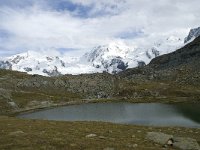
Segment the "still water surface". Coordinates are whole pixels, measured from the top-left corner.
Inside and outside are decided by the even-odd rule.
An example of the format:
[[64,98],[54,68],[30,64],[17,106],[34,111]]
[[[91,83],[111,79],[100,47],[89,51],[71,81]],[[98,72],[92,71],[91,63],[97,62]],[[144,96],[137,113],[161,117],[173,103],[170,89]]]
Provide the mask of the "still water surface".
[[127,103],[121,102],[123,103],[104,103],[86,104],[66,106],[45,110],[24,114],[17,116],[21,118],[38,119],[52,120],[71,121],[100,121],[118,123],[133,124],[142,125],[165,126],[175,126],[196,127],[200,128],[200,104],[171,104],[173,105],[165,104],[160,104],[156,103],[150,104],[137,104]]

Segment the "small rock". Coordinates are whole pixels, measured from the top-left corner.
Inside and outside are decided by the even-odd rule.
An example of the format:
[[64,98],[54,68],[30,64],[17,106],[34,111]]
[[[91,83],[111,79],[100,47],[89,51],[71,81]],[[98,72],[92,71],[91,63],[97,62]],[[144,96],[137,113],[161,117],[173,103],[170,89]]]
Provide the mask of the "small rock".
[[108,133],[112,133],[114,131],[110,130],[109,129]]
[[78,145],[73,143],[69,145],[72,147],[74,147]]
[[163,144],[163,148],[168,148],[168,145],[166,143],[164,146]]
[[17,131],[9,133],[10,136],[19,136],[24,134],[24,132],[20,130],[18,131]]
[[135,144],[127,144],[126,146],[129,148],[135,148],[139,145]]
[[141,133],[141,131],[139,130],[136,132]]
[[133,148],[139,147],[138,146],[138,144],[133,144]]
[[154,128],[150,127],[147,129],[151,130]]
[[103,136],[99,136],[100,139],[105,139],[107,138]]
[[131,148],[133,146],[130,144],[126,144],[127,147]]
[[108,138],[112,141],[115,141],[115,138]]
[[174,140],[173,139],[170,139],[167,141],[167,145],[172,146],[173,146]]
[[7,102],[11,105],[9,106],[16,108],[17,106],[18,105],[14,102]]
[[191,133],[193,133],[193,131],[191,130],[188,131]]
[[137,136],[133,135],[130,137],[134,138]]
[[44,131],[39,132],[42,134],[43,134],[46,132]]
[[95,134],[89,134],[85,136],[87,137],[85,138],[90,138],[98,136]]
[[167,142],[167,145],[172,146],[173,146],[174,142],[174,140],[173,139],[169,139]]
[[104,148],[103,150],[116,150],[114,148],[106,147],[108,148]]

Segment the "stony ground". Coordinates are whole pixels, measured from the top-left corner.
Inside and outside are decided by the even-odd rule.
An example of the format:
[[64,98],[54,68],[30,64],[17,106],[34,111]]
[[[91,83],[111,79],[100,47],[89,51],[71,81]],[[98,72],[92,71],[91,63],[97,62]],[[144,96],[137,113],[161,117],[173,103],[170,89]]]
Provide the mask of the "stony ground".
[[[200,144],[200,129],[181,128],[175,127],[177,128],[166,127],[168,128],[149,127],[126,125],[121,125],[109,123],[95,122],[61,122],[53,121],[31,120],[26,120],[9,117],[1,116],[0,119],[0,149],[4,150],[20,150],[27,149],[31,150],[40,149],[47,150],[45,149],[52,150],[56,149],[63,150],[80,150],[127,150],[132,149],[143,150],[147,149],[151,150],[155,150],[168,149],[162,147],[162,145],[157,144],[146,139],[147,132],[151,132],[153,131],[160,132],[177,136],[195,138]],[[172,147],[171,149],[176,149]]]

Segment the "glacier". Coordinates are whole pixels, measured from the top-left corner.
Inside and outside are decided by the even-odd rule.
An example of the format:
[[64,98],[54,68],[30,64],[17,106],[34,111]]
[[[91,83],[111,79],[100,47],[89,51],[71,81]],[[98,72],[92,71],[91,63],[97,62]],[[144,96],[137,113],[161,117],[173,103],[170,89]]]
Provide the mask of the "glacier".
[[121,41],[113,41],[106,45],[100,45],[95,47],[90,51],[79,57],[74,57],[66,55],[62,55],[61,53],[56,53],[52,54],[48,53],[43,53],[29,50],[26,52],[18,54],[8,57],[0,59],[0,68],[14,70],[22,72],[26,72],[29,74],[36,74],[44,76],[56,76],[68,74],[77,75],[77,74],[98,73],[107,72],[113,74],[117,73],[126,69],[131,68],[143,66],[147,64],[154,58],[158,56],[172,52],[179,48],[181,48],[184,44],[184,40],[178,37],[174,36],[170,36],[159,40],[155,42],[150,46],[145,46],[134,44],[136,45],[129,47],[125,42]]

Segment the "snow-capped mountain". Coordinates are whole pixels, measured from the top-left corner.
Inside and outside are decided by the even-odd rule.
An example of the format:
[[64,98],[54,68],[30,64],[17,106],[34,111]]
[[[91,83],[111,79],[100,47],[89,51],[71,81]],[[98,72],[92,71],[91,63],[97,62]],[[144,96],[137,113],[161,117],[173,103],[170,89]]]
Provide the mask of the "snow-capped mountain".
[[89,73],[93,73],[93,67],[86,64],[80,64],[79,62],[79,58],[73,57],[68,57],[60,55],[51,55],[43,53],[31,51],[27,51],[27,52],[19,54],[6,58],[3,59],[5,60],[0,61],[0,68],[9,69],[15,70],[23,72],[26,72],[30,74],[37,74],[45,76],[57,76],[63,74],[72,74]]
[[121,42],[113,42],[107,45],[99,46],[98,46],[94,48],[91,52],[86,53],[83,57],[87,59],[85,60],[91,64],[91,65],[97,69],[111,73],[116,72],[123,70],[125,70],[128,66],[128,61],[132,60],[129,58],[131,51],[132,53],[134,49],[129,48],[128,46]]
[[122,71],[128,68],[131,68],[143,66],[147,64],[154,58],[158,56],[172,52],[182,47],[186,44],[190,42],[197,37],[200,36],[200,26],[199,28],[191,29],[188,36],[185,39],[174,36],[164,37],[160,38],[147,46],[141,42],[135,43],[130,46],[121,41],[114,41],[106,45],[100,45],[94,48],[80,57],[72,57],[65,55],[60,54],[56,50],[56,53],[50,53],[30,51],[5,58],[0,58],[0,68],[5,69],[15,70],[23,72],[27,72],[29,74],[37,74],[45,76],[55,76],[67,74],[74,74],[72,75],[81,74],[102,72],[115,73]]
[[182,39],[173,36],[157,41],[150,47],[135,46],[129,47],[125,43],[121,42],[112,42],[107,45],[99,46],[96,47],[89,52],[85,54],[81,57],[72,57],[62,56],[60,53],[52,55],[44,53],[39,52],[29,51],[6,58],[2,59],[0,62],[0,68],[6,69],[10,69],[29,73],[30,74],[37,74],[45,76],[56,76],[64,74],[77,74],[90,73],[101,72],[105,71],[111,73],[116,73],[126,69],[145,65],[149,63],[152,59],[160,55],[166,54],[171,52],[175,50],[183,45],[183,41]]
[[200,27],[192,29],[191,29],[188,36],[185,38],[184,43],[186,43],[190,42],[196,38],[196,37],[200,36]]
[[3,69],[12,69],[12,65],[9,61],[5,60],[1,60],[0,63],[0,68]]
[[172,36],[171,37],[163,39],[158,41],[151,47],[140,47],[136,46],[131,48],[122,42],[113,42],[107,45],[95,47],[91,52],[85,54],[84,56],[88,62],[90,62],[92,66],[98,69],[98,70],[105,71],[111,73],[115,73],[124,70],[128,68],[132,68],[145,65],[149,63],[152,59],[160,55],[166,54],[171,52],[175,50],[183,45],[183,41],[179,38]]
[[72,57],[64,56],[58,53],[56,54],[48,54],[39,52],[29,51],[6,58],[2,59],[0,62],[0,68],[6,69],[10,69],[29,73],[30,74],[37,74],[45,76],[56,76],[66,74],[77,74],[90,73],[101,72],[105,71],[111,73],[116,73],[126,69],[145,65],[149,63],[152,59],[160,55],[166,54],[171,52],[175,50],[183,45],[183,40],[173,36],[160,40],[156,42],[150,47],[135,46],[131,47],[127,46],[124,42],[112,42],[107,45],[99,46],[96,47],[89,52],[85,54],[81,57]]

